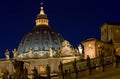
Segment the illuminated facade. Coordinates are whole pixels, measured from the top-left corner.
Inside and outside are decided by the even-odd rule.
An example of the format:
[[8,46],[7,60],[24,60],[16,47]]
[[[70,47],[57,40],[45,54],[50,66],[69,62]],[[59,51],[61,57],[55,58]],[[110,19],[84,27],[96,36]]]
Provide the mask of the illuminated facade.
[[101,55],[108,56],[114,55],[114,48],[112,47],[113,46],[105,42],[97,40],[93,38],[89,38],[91,39],[88,39],[82,42],[82,43],[84,47],[84,59],[88,58],[87,57],[88,54],[90,58],[97,58],[101,56]]
[[[63,37],[57,32],[52,29],[49,24],[49,21],[45,13],[44,12],[43,6],[41,6],[41,9],[39,14],[37,15],[36,24],[34,28],[24,36],[20,43],[18,47],[18,50],[15,49],[12,51],[14,56],[13,55],[13,59],[10,59],[9,55],[10,55],[9,49],[8,51],[7,49],[5,53],[6,59],[0,59],[0,76],[5,70],[9,70],[9,74],[12,75],[13,75],[15,71],[14,69],[11,61],[14,59],[21,60],[25,62],[24,66],[28,69],[28,73],[30,74],[33,72],[31,71],[35,66],[40,74],[44,74],[46,71],[46,67],[48,64],[51,68],[51,73],[58,72],[59,70],[58,66],[60,63],[60,62],[64,63],[68,63],[69,62],[74,61],[74,59],[79,60],[83,53],[84,51],[84,59],[88,58],[87,57],[88,54],[90,58],[95,58],[100,57],[101,53],[102,54],[105,56],[113,55],[114,51],[114,47],[106,42],[113,42],[115,45],[116,46],[120,47],[120,38],[119,34],[120,30],[120,25],[115,25],[107,24],[105,23],[101,28],[101,41],[94,39],[95,38],[88,39],[82,42],[82,44],[84,48],[84,50],[83,50],[81,45],[78,46],[78,49],[74,49],[72,45],[71,45],[69,41],[63,39]],[[117,51],[120,52],[120,49]]]
[[104,23],[101,27],[101,40],[107,42],[120,43],[120,34],[119,36],[120,32],[120,23]]
[[120,49],[119,51],[120,47],[120,23],[116,23],[108,22],[106,23],[104,23],[101,27],[101,40],[105,42],[109,43],[113,45],[117,52],[117,55],[120,55]]
[[28,74],[32,74],[32,71],[31,71],[35,66],[37,69],[39,74],[43,74],[46,73],[46,67],[48,64],[51,68],[51,73],[54,73],[59,71],[58,65],[59,67],[60,62],[65,63],[70,62],[75,60],[73,59],[77,59],[77,61],[80,57],[79,56],[79,52],[76,52],[75,50],[70,43],[66,40],[64,40],[62,36],[57,32],[50,27],[48,18],[47,17],[45,13],[44,14],[43,6],[41,6],[41,9],[39,14],[37,15],[36,24],[34,28],[24,36],[20,43],[18,47],[18,50],[15,49],[11,52],[13,52],[13,58],[11,58],[9,57],[10,53],[9,49],[8,51],[7,49],[5,53],[6,59],[0,59],[0,78],[4,71],[8,70],[10,75],[13,75],[15,71],[13,65],[11,61],[15,59],[24,61],[24,68],[25,66],[28,70]]

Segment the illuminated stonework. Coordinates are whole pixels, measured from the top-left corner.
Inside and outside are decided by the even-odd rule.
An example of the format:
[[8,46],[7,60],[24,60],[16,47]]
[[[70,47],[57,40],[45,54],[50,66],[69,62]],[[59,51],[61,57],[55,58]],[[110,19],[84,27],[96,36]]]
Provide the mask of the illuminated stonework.
[[[51,58],[36,58],[22,59],[23,62],[24,60],[24,68],[25,66],[28,70],[28,74],[33,74],[32,70],[33,70],[35,66],[38,71],[38,74],[42,74],[46,73],[46,67],[48,64],[51,68],[51,73],[56,73],[54,72],[58,73],[59,69],[59,65],[61,61],[63,63],[67,63],[73,61],[75,60],[73,59],[79,60],[79,56],[75,56],[71,57],[65,57]],[[4,71],[8,70],[10,75],[13,75],[15,72],[13,65],[11,60],[1,59],[0,60],[0,78],[2,76]]]
[[104,23],[101,27],[101,40],[107,42],[120,43],[120,34],[119,36],[120,32],[120,23]]
[[[105,23],[101,26],[101,40],[108,43],[112,44],[113,46],[116,50],[117,51],[118,51],[118,50],[120,47],[120,23],[107,22]],[[120,54],[118,52],[115,54],[120,56]]]
[[40,73],[44,73],[46,70],[46,66],[40,66],[40,71],[39,69]]
[[106,43],[95,39],[93,38],[89,39],[88,39],[82,42],[82,43],[84,47],[84,59],[88,58],[87,57],[88,54],[90,58],[97,58],[101,56],[101,55],[108,56],[115,54],[114,53],[114,47],[113,49],[112,45]]
[[61,52],[62,56],[71,56],[75,54],[71,51],[74,50],[71,45],[67,40],[66,40],[62,42]]
[[36,26],[43,25],[48,25],[48,20],[46,19],[37,19],[36,22]]
[[48,22],[47,16],[44,12],[42,5],[41,8],[40,12],[37,17],[36,24],[36,26],[45,25],[49,26],[47,25],[49,25],[49,20]]
[[[28,33],[24,36],[18,47],[18,57],[21,58],[29,58],[44,57],[51,57],[50,51],[50,47],[52,44],[54,51],[56,51],[61,48],[61,44],[64,40],[63,37],[49,26],[49,22],[46,14],[44,13],[43,6],[41,6],[41,8],[40,12],[37,16],[36,23],[36,27],[34,28]],[[56,53],[54,53],[54,56],[56,56]],[[32,48],[32,52],[31,50]]]
[[77,49],[78,53],[80,53],[82,56],[83,52],[83,49],[81,45],[79,45],[78,47],[78,51]]
[[115,54],[119,56],[120,56],[120,48],[119,46],[116,50],[116,53]]
[[[119,37],[120,29],[119,27],[115,27],[111,29],[107,29],[108,28],[106,25],[102,27],[101,28],[101,41],[94,39],[95,38],[88,39],[82,42],[82,45],[79,45],[78,48],[74,49],[74,48],[70,43],[69,41],[63,39],[63,37],[58,33],[52,29],[51,28],[49,25],[49,21],[45,13],[44,12],[42,5],[41,8],[40,12],[37,16],[36,23],[36,27],[34,28],[24,36],[20,43],[18,47],[18,50],[15,49],[11,52],[13,52],[13,59],[10,58],[10,53],[7,49],[5,53],[6,59],[1,59],[0,62],[0,78],[3,73],[3,71],[8,70],[10,75],[14,75],[15,71],[14,67],[13,69],[13,64],[11,61],[15,59],[24,61],[24,68],[25,66],[28,70],[28,74],[33,74],[32,69],[35,68],[38,70],[38,74],[43,75],[45,75],[46,69],[47,69],[46,66],[50,66],[50,73],[56,73],[58,74],[60,68],[60,64],[72,63],[71,65],[75,66],[75,62],[74,64],[72,61],[79,60],[83,59],[83,53],[84,55],[84,59],[86,59],[89,54],[90,59],[91,58],[97,58],[101,56],[102,55],[106,56],[110,56],[113,55],[114,51],[114,50],[113,46],[107,43],[108,41],[113,40],[113,41],[118,43],[120,40],[120,35]],[[120,53],[120,48],[119,48],[118,48],[117,52]],[[118,47],[120,47],[120,45],[116,44],[118,45]],[[82,47],[83,44],[84,50]],[[85,66],[86,68],[86,64],[85,62]],[[111,26],[109,27],[111,28]],[[107,31],[109,30],[109,32]],[[76,68],[77,66],[76,64]]]

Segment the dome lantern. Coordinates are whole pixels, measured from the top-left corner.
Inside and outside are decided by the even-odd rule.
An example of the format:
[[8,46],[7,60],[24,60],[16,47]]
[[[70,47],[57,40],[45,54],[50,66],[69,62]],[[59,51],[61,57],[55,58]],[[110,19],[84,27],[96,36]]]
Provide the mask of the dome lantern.
[[37,16],[36,22],[36,26],[44,25],[48,26],[49,25],[49,21],[46,14],[45,15],[44,10],[43,3],[41,3],[40,12]]

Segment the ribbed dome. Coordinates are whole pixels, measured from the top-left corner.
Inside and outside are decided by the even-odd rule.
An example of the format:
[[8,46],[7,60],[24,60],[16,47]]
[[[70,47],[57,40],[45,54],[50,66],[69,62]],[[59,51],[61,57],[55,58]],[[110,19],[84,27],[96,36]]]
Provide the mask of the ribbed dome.
[[54,50],[56,50],[60,48],[61,46],[61,44],[63,40],[62,36],[58,33],[52,29],[50,28],[49,23],[49,22],[45,13],[44,12],[43,7],[41,7],[41,11],[40,12],[37,16],[36,23],[36,27],[31,31],[24,36],[18,47],[18,52],[19,56],[25,58],[29,58],[31,54],[30,55],[31,47],[33,52],[32,53],[33,57],[48,57],[50,54],[50,49],[51,45],[53,49],[54,47]]
[[58,33],[49,27],[44,25],[43,25],[39,27],[36,27],[31,31],[23,37],[22,42],[21,40],[20,44],[18,48],[18,52],[19,54],[24,53],[28,53],[31,47],[34,51],[49,51],[51,45],[55,50],[56,50],[60,48],[61,46],[61,44],[63,40],[62,36]]

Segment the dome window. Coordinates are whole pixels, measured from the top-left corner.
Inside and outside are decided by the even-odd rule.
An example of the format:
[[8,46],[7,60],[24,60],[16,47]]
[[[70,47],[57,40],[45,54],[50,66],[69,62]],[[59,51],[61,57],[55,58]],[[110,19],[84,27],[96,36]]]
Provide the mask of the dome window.
[[48,31],[44,31],[45,35],[47,32]]
[[48,50],[49,48],[49,44],[48,40],[43,41],[45,42],[45,46],[44,44],[45,47],[45,50]]
[[57,40],[54,41],[55,45],[59,44],[58,43]]
[[36,34],[39,34],[39,32],[36,32]]

